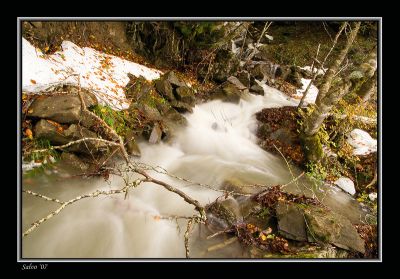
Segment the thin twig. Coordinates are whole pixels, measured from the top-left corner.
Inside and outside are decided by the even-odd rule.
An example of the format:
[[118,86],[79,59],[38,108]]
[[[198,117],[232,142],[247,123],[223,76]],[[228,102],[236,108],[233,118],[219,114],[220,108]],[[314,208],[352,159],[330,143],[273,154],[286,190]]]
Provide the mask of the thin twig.
[[60,204],[64,204],[65,203],[57,199],[48,197],[34,192],[29,190],[22,190],[22,192],[29,194],[33,196],[39,197],[43,199],[48,201],[52,201]]

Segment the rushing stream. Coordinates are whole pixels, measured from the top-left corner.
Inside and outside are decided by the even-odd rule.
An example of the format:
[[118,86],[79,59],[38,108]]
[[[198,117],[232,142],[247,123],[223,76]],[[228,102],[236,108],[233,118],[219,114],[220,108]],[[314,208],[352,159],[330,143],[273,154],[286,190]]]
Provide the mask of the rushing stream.
[[[130,191],[125,200],[123,195],[103,196],[79,201],[69,206],[24,238],[22,244],[23,252],[22,256],[28,258],[144,258],[151,257],[162,258],[185,257],[184,234],[186,227],[186,220],[165,220],[158,217],[171,215],[190,216],[196,213],[193,206],[188,204],[180,197],[155,184],[145,183]],[[235,179],[247,184],[260,184],[269,186],[287,183],[293,179],[283,159],[262,150],[256,143],[255,131],[258,123],[253,115],[263,108],[296,105],[299,101],[290,99],[278,91],[263,84],[265,91],[265,96],[249,95],[237,104],[214,101],[196,106],[193,113],[186,115],[189,125],[177,134],[173,142],[154,145],[143,142],[139,144],[142,154],[140,162],[164,168],[171,174],[196,182],[211,185],[218,189],[226,179]],[[101,178],[84,179],[80,177],[70,177],[74,174],[60,163],[54,171],[23,179],[23,188],[65,201],[86,193],[90,193],[98,189],[120,189],[124,184],[120,177],[111,176],[107,183]],[[364,214],[354,199],[337,188],[325,185],[319,185],[314,192],[327,205],[352,220],[364,218]],[[245,255],[240,244],[235,243],[215,253],[207,253],[207,248],[223,239],[218,237],[209,240],[205,239],[203,230],[196,226],[190,239],[191,257],[240,257]],[[22,231],[26,230],[32,222],[45,216],[60,205],[26,194],[22,194]],[[222,193],[191,183],[185,182],[157,172],[149,171],[152,176],[178,187],[204,205],[215,200]],[[303,177],[300,184],[291,183],[285,190],[293,192],[305,191],[312,195],[303,185],[314,185]],[[293,168],[294,176],[298,175],[299,171]]]

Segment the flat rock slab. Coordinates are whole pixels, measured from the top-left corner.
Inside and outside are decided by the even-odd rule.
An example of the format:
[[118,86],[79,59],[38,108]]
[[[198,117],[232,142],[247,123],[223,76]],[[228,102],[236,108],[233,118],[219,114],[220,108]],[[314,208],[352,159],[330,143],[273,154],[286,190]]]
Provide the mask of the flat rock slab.
[[[31,117],[35,117],[47,119],[55,121],[59,123],[67,124],[78,123],[81,118],[81,102],[78,95],[56,95],[54,96],[44,97],[40,97],[34,101],[27,112],[27,116]],[[89,107],[97,104],[97,99],[90,95],[84,95],[84,99],[87,107]]]
[[299,241],[320,242],[332,244],[340,248],[348,250],[353,250],[358,252],[365,253],[364,241],[362,240],[357,231],[348,219],[341,215],[325,208],[319,207],[314,205],[310,205],[291,203],[283,201],[279,201],[276,208],[279,232],[285,237],[291,239]]
[[283,202],[279,202],[276,208],[276,212],[278,220],[278,227],[280,234],[286,238],[295,240],[300,241],[308,241],[307,233],[307,229],[306,224],[304,220],[304,213],[296,204]]

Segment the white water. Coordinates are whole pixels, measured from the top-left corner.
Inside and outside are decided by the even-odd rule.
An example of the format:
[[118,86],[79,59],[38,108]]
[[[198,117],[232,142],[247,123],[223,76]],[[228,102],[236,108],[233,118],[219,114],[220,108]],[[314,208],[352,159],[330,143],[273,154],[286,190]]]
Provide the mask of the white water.
[[[108,258],[185,257],[183,239],[187,221],[161,220],[156,216],[178,215],[191,216],[196,213],[191,205],[184,202],[182,198],[156,185],[147,183],[130,191],[126,200],[121,196],[100,197],[93,199],[82,200],[68,207],[57,216],[42,224],[39,228],[23,239],[23,257],[94,258]],[[247,184],[256,183],[267,185],[283,184],[289,182],[292,178],[283,160],[279,157],[263,151],[256,143],[254,133],[257,125],[254,114],[263,108],[296,105],[298,101],[290,99],[278,91],[263,84],[266,96],[249,95],[237,104],[214,101],[194,107],[193,114],[187,115],[189,126],[178,133],[174,141],[170,144],[162,143],[155,145],[140,143],[142,153],[141,162],[165,168],[172,174],[218,188],[225,179],[239,179]],[[109,185],[101,179],[67,178],[61,167],[57,174],[43,175],[34,179],[24,179],[24,188],[63,200],[68,200],[78,195],[92,192],[98,189],[122,188],[123,183],[120,178],[112,177]],[[23,220],[22,229],[26,230],[33,221],[45,216],[51,211],[57,208],[56,204],[23,194]],[[178,187],[204,205],[215,200],[221,193],[189,183],[180,181],[158,173],[150,172],[151,175]],[[325,187],[319,194],[326,195],[326,202],[354,219],[360,218],[355,202],[346,193]],[[219,238],[208,241],[199,239],[199,233],[195,229],[191,239],[191,252],[193,257],[211,257],[204,251]],[[241,246],[236,243],[212,256],[228,257],[241,256]]]

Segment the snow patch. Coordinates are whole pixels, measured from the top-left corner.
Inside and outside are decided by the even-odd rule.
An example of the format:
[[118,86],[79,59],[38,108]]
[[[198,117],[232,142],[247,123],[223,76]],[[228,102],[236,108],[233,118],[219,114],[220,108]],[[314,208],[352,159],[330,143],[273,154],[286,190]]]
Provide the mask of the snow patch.
[[347,142],[354,147],[353,155],[366,155],[370,153],[378,151],[377,150],[377,140],[372,138],[366,131],[359,129],[353,129],[355,130],[351,131],[347,139]]
[[[318,89],[315,85],[311,84],[311,85],[308,91],[307,95],[305,99],[305,103],[312,104],[310,103],[315,103],[319,90]],[[303,97],[303,94],[311,81],[311,79],[306,79],[302,78],[301,80],[302,84],[302,88],[296,90],[296,94],[293,95],[293,98],[300,99]]]
[[161,71],[149,68],[133,62],[111,55],[105,54],[88,47],[81,48],[70,41],[64,41],[61,46],[62,50],[50,55],[46,55],[36,48],[23,38],[22,43],[22,89],[27,92],[36,93],[47,90],[55,85],[66,84],[78,85],[81,84],[82,88],[90,89],[96,96],[100,104],[109,106],[117,110],[125,109],[129,107],[129,103],[124,94],[124,87],[129,81],[127,74],[130,73],[135,76],[142,76],[148,80],[156,79],[160,77]]
[[350,179],[346,177],[341,177],[333,183],[336,185],[346,192],[347,192],[352,195],[354,195],[356,192],[353,181]]
[[314,67],[313,71],[311,71],[312,67],[310,66],[305,66],[303,67],[298,67],[301,69],[307,71],[311,73],[317,73],[317,75],[324,75],[325,73],[328,69],[326,68],[320,68],[322,69],[315,67]]
[[373,201],[377,199],[377,193],[375,192],[371,193],[368,195],[368,196],[371,201]]
[[265,33],[265,37],[272,41],[273,40],[273,36],[266,34]]

